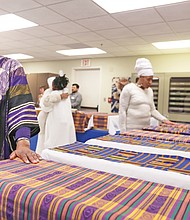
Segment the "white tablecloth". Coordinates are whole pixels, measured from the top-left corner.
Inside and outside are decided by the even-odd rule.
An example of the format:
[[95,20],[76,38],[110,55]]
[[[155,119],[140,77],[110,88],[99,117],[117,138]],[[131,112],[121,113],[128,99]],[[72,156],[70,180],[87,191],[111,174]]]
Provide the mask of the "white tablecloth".
[[[102,171],[120,175],[150,181],[164,184],[187,189],[190,189],[190,176],[179,173],[168,171],[160,170],[152,168],[148,168],[130,164],[114,162],[102,159],[98,159],[90,157],[77,155],[55,151],[53,150],[47,149],[42,152],[42,158],[49,160],[52,160],[57,162],[66,163],[71,165],[75,165],[83,167]],[[105,141],[100,141],[95,139],[91,139],[86,142],[88,144],[116,148],[127,150],[131,150],[139,152],[172,155],[178,155],[179,151],[172,151],[165,149],[159,149],[148,147],[136,145],[131,146],[127,144],[117,143]],[[183,154],[180,153],[182,157]]]

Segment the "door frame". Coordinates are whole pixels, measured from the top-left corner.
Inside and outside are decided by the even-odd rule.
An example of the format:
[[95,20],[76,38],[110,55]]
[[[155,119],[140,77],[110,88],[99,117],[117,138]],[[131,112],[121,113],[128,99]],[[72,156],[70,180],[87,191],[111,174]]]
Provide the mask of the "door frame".
[[76,67],[72,68],[71,78],[71,82],[74,82],[75,80],[75,74],[78,69],[79,71],[82,70],[88,71],[95,70],[99,70],[99,80],[100,88],[98,102],[98,110],[102,109],[101,108],[101,101],[102,85],[102,71],[101,67],[97,66],[93,66],[95,67]]

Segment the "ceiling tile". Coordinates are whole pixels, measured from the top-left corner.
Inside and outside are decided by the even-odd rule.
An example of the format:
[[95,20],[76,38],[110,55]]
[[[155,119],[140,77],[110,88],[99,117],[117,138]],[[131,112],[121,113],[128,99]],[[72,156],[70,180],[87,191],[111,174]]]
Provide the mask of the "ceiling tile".
[[54,31],[50,30],[47,28],[40,26],[36,26],[34,27],[28,28],[20,30],[20,32],[27,34],[29,36],[34,36],[39,37],[43,38],[41,37],[55,36],[60,35],[60,34]]
[[65,1],[69,1],[67,0],[34,0],[37,2],[43,5],[51,5],[56,3],[60,3]]
[[161,34],[172,33],[172,31],[168,25],[164,23],[159,23],[155,24],[145,25],[130,27],[130,28],[133,32],[140,36],[152,35]]
[[29,39],[22,41],[22,42],[27,44],[31,46],[36,46],[47,45],[51,45],[49,44],[51,43],[46,40],[39,38],[31,38],[33,39]]
[[151,35],[141,37],[148,43],[148,42],[151,43],[161,41],[172,41],[177,40],[179,39],[176,34],[172,33],[168,34],[163,34]]
[[190,31],[188,32],[180,32],[175,35],[177,36],[180,41],[180,39],[187,40],[185,39],[190,39]]
[[114,47],[105,48],[105,51],[109,53],[110,52],[115,52],[124,51],[128,51],[129,49],[124,47],[118,46],[112,46]]
[[146,43],[145,40],[141,39],[143,38],[138,37],[135,37],[131,38],[121,38],[113,39],[111,40],[121,46],[126,45],[142,44],[144,44]]
[[43,46],[43,45],[39,47],[44,48],[49,51],[50,55],[52,52],[57,52],[55,51],[60,50],[68,49],[70,48],[66,46],[67,44],[66,45],[60,44],[55,44],[51,45],[47,45]]
[[188,20],[184,20],[169,22],[168,23],[173,30],[173,31],[178,32],[189,32],[190,28],[189,30],[190,24],[190,19]]
[[13,53],[19,53],[18,48],[25,48],[26,50],[27,47],[31,47],[30,43],[29,45],[28,42],[20,41],[13,41],[11,42],[7,42],[3,45],[7,45],[7,47],[11,47],[12,54]]
[[0,15],[3,15],[8,13],[5,11],[0,9]]
[[59,32],[57,33],[68,34],[75,33],[86,32],[89,30],[84,27],[80,25],[75,23],[76,22],[69,21],[67,22],[59,23],[50,25],[46,25],[46,27],[50,29]]
[[68,48],[75,49],[86,48],[90,47],[86,44],[80,43],[77,43],[73,44],[65,44],[65,46],[67,46]]
[[52,37],[48,37],[44,38],[46,40],[55,44],[62,44],[60,45],[69,44],[78,43],[78,41],[69,37],[63,35],[59,35],[59,36]]
[[111,15],[121,23],[129,27],[132,26],[142,25],[149,24],[158,23],[163,22],[163,20],[161,16],[157,13],[155,9],[151,8],[147,9],[145,9],[134,11],[124,12]]
[[93,18],[90,18],[79,20],[76,22],[86,27],[90,30],[100,30],[114,28],[119,28],[124,26],[122,25],[117,21],[110,16],[108,15],[104,15],[106,16],[101,16]]
[[34,22],[40,25],[50,24],[58,22],[63,22],[68,20],[68,19],[61,15],[45,7],[40,7],[40,8],[29,10],[22,12],[16,14],[24,18]]
[[107,14],[107,13],[93,2],[89,0],[71,0],[73,1],[69,1],[53,5],[48,7],[59,13],[63,15],[71,20],[76,20],[80,19],[93,17]]
[[92,41],[88,42],[87,40],[86,44],[92,47],[97,47],[101,49],[102,48],[103,49],[107,47],[119,46],[117,44],[110,40],[103,39],[105,40]]
[[173,21],[185,19],[190,19],[190,1],[185,1],[185,2],[173,4],[172,5],[168,5],[164,6],[156,7],[156,9],[161,16],[162,16],[165,21]]
[[70,37],[80,41],[80,42],[85,43],[87,41],[103,40],[104,38],[101,36],[95,33],[91,32],[84,32],[86,33],[81,33],[71,34],[69,35]]
[[34,1],[30,0],[15,0],[17,1],[9,0],[2,0],[0,1],[1,5],[0,3],[0,8],[6,11],[12,12],[13,13],[25,10],[34,8],[38,7],[42,6],[41,5]]
[[97,31],[95,32],[103,36],[107,39],[111,39],[118,38],[127,37],[125,38],[130,37],[132,37],[136,35],[128,29],[126,28],[116,28],[114,29],[109,29]]

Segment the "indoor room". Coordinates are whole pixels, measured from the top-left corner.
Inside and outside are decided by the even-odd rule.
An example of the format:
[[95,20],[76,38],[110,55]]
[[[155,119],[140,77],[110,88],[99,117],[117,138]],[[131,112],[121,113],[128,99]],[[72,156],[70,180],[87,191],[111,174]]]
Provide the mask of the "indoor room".
[[1,115],[0,120],[0,182],[1,186],[0,197],[0,220],[35,220],[94,219],[99,220],[114,219],[167,219],[186,220],[190,219],[190,73],[190,1],[176,0],[154,1],[144,0],[25,0],[2,0],[0,8],[0,98]]

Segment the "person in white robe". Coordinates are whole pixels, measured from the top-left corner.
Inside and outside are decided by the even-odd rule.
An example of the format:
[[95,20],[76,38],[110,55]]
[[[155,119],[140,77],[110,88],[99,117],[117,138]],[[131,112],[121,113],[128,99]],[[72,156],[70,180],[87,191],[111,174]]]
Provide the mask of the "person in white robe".
[[145,58],[140,58],[136,60],[135,71],[138,75],[138,79],[137,83],[131,83],[126,85],[123,89],[120,96],[119,117],[119,121],[120,133],[123,133],[129,130],[134,129],[141,129],[146,126],[150,126],[151,118],[152,117],[160,122],[163,122],[169,124],[174,124],[165,117],[159,113],[155,107],[153,97],[153,91],[150,87],[152,83],[154,73],[151,64],[149,60]]
[[41,154],[42,150],[49,148],[53,148],[55,147],[73,143],[76,141],[76,135],[74,123],[72,115],[71,105],[70,98],[68,98],[68,90],[66,87],[68,83],[68,79],[65,75],[61,75],[57,77],[52,77],[48,79],[49,89],[46,90],[42,98],[40,103],[42,111],[39,113],[38,117],[40,129],[36,150],[37,154]]

